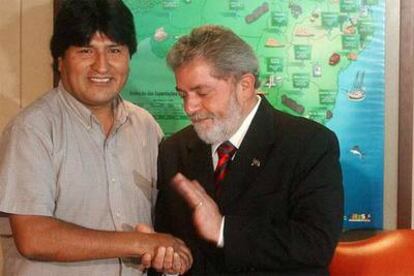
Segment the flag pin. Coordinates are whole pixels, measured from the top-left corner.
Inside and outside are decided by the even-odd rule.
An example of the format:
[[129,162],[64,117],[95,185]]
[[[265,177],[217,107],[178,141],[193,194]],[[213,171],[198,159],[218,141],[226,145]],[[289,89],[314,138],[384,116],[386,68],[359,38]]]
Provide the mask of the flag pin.
[[261,164],[260,160],[259,160],[255,158],[254,157],[251,163],[251,166],[260,167],[261,165]]

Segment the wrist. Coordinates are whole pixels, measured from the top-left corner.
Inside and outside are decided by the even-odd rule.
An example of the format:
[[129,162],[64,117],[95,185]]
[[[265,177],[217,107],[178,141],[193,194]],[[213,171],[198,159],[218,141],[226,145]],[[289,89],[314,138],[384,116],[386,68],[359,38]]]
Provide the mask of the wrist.
[[219,234],[219,238],[216,244],[218,248],[223,248],[224,246],[224,228],[225,218],[223,215],[221,222]]
[[153,255],[152,249],[150,249],[148,244],[151,239],[151,238],[148,234],[133,232],[135,233],[131,233],[134,235],[134,239],[131,240],[135,241],[132,243],[134,254],[135,255],[139,257],[140,257],[145,253],[151,253],[149,254]]
[[215,220],[217,221],[211,226],[210,236],[206,236],[206,240],[216,245],[218,244],[220,240],[220,236],[221,226],[223,220],[223,216],[219,215],[221,216]]

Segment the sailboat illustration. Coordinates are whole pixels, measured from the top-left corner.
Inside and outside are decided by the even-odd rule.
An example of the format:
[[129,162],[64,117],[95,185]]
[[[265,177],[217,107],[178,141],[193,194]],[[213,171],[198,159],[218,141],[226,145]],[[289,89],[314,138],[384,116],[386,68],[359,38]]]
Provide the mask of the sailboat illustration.
[[358,71],[354,79],[353,85],[351,90],[348,91],[347,94],[348,99],[352,101],[360,101],[364,100],[366,96],[365,92],[365,88],[363,86],[365,71]]

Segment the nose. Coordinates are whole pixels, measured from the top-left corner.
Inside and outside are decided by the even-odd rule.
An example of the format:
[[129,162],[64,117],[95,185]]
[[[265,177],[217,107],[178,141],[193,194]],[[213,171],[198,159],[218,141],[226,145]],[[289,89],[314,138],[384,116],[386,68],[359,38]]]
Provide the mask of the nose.
[[199,110],[201,105],[200,97],[196,95],[191,95],[193,94],[188,93],[186,97],[183,99],[184,111],[189,115],[191,115]]
[[97,52],[92,67],[96,72],[101,73],[106,73],[108,70],[109,66],[108,59],[106,53],[102,52]]

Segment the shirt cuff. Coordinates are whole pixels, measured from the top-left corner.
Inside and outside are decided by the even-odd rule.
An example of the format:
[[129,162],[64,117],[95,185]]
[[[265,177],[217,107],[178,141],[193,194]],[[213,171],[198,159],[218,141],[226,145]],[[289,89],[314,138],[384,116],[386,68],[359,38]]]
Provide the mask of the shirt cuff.
[[224,227],[225,217],[223,216],[221,223],[220,230],[219,241],[218,239],[217,246],[219,248],[223,248],[224,246]]

